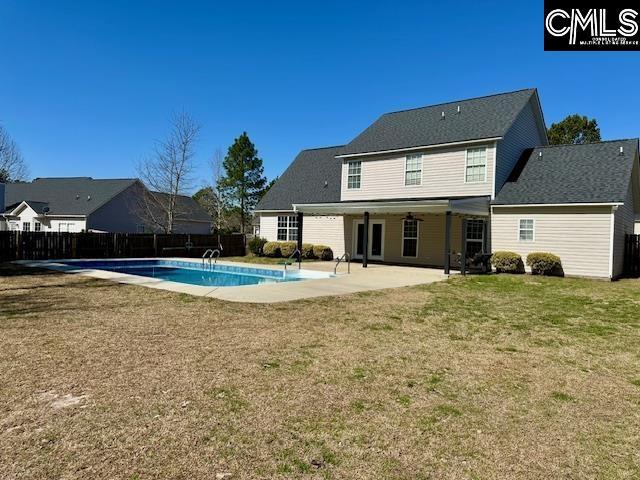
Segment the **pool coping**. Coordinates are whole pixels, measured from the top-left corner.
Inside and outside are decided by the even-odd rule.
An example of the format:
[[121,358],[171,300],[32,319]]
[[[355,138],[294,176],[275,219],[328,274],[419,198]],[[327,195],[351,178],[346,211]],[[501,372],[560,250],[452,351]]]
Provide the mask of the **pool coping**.
[[[274,303],[326,296],[337,296],[361,292],[429,283],[446,279],[447,275],[438,270],[419,267],[380,265],[371,265],[366,269],[355,267],[351,269],[351,274],[340,272],[329,278],[310,278],[303,281],[270,283],[253,285],[211,287],[194,285],[97,269],[77,269],[64,264],[65,261],[80,261],[95,262],[112,260],[117,261],[164,260],[194,263],[192,258],[167,257],[161,258],[91,259],[63,259],[35,261],[31,260],[21,260],[14,263],[32,267],[37,267],[125,284],[141,286],[162,290],[235,302],[252,303]],[[303,270],[311,272],[333,271],[334,262],[308,262]],[[219,264],[237,267],[254,268],[251,264],[219,260]],[[281,265],[260,265],[257,269],[278,270],[284,269]],[[342,270],[347,266],[341,265]]]

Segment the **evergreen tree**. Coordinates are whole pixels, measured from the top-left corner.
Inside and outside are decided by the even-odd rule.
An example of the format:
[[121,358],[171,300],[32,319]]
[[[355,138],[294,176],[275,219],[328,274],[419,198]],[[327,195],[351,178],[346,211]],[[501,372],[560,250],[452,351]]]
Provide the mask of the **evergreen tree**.
[[220,191],[230,205],[238,208],[240,219],[240,233],[245,233],[247,223],[253,210],[260,199],[266,184],[266,179],[263,174],[263,162],[258,156],[258,151],[244,131],[229,148],[226,156],[223,162],[224,174],[220,179],[218,185]]

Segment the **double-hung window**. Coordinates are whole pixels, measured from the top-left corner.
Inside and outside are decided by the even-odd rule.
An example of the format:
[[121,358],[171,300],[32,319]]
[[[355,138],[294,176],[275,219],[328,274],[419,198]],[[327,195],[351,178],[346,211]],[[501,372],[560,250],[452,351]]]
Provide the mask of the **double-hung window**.
[[298,237],[298,221],[296,215],[290,215],[288,216],[278,216],[278,220],[277,237],[278,241],[297,241]]
[[22,230],[26,232],[29,232],[31,229],[31,223],[29,222],[23,222],[22,226]]
[[362,166],[361,161],[349,161],[348,164],[347,189],[359,189],[361,186],[361,178]]
[[486,155],[486,147],[479,148],[470,148],[466,150],[465,181],[467,183],[481,183],[486,181],[487,162]]
[[415,219],[405,219],[403,222],[403,232],[402,255],[404,257],[417,257],[418,241],[418,221]]
[[36,232],[40,232],[41,230],[41,223],[38,221],[34,221],[34,231]]
[[405,186],[417,185],[421,185],[422,173],[422,154],[413,154],[406,156],[405,167]]
[[466,229],[466,249],[468,257],[473,257],[478,253],[482,252],[484,239],[484,220],[470,219],[472,220],[467,220]]
[[519,219],[519,241],[528,242],[534,241],[534,219]]

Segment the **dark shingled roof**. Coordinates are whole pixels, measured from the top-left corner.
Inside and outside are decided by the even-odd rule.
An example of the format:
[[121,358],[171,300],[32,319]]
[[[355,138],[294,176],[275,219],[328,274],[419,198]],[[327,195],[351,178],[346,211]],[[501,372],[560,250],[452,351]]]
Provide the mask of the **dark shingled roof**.
[[255,210],[292,210],[292,204],[336,202],[340,202],[341,180],[341,169],[342,161],[334,157],[343,146],[336,146],[323,148],[304,150],[299,153],[293,162],[275,183],[259,203]]
[[[536,92],[536,89],[526,89],[509,93],[505,93],[384,114],[340,151],[339,155],[354,154],[399,149],[497,137],[503,136],[515,120],[517,115]],[[460,106],[460,114],[456,112]],[[442,112],[446,113],[442,120]]]
[[[578,145],[567,145],[539,147],[525,151],[510,177],[492,203],[497,205],[528,204],[591,203],[625,202],[634,162],[638,148],[638,139],[629,139]],[[624,153],[620,155],[620,146]]]
[[[176,220],[181,221],[187,221],[189,220],[194,221],[211,222],[211,218],[207,213],[192,197],[182,195],[176,196]],[[168,204],[169,198],[169,194],[158,192],[151,192],[161,204]]]
[[87,215],[108,201],[134,183],[137,179],[94,179],[90,177],[67,177],[65,178],[37,178],[31,182],[9,183],[5,185],[5,205],[11,205],[26,201],[31,205],[38,204],[48,204],[50,214],[73,215]]

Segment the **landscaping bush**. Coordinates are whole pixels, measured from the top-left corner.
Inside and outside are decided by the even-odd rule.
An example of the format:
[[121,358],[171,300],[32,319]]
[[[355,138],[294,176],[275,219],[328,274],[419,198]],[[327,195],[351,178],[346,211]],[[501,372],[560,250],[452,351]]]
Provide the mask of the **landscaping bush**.
[[292,255],[297,248],[297,244],[298,243],[289,241],[287,242],[279,242],[282,256],[283,257],[287,258]]
[[313,252],[316,257],[322,260],[333,260],[334,256],[331,248],[325,245],[313,245]]
[[307,243],[303,243],[302,246],[302,257],[305,259],[315,259],[316,257],[313,251],[314,245],[312,244]]
[[563,274],[561,259],[556,255],[544,252],[531,252],[526,259],[526,263],[531,269],[532,274],[537,275],[551,275],[562,276]]
[[251,253],[257,256],[263,256],[263,248],[267,241],[267,240],[261,237],[256,236],[251,239],[248,244],[249,249]]
[[491,258],[491,263],[495,268],[497,273],[517,273],[519,274],[524,273],[524,264],[521,256],[515,252],[505,251],[498,251],[493,254]]
[[268,257],[273,257],[277,258],[282,256],[281,248],[280,246],[281,242],[266,242],[263,246],[262,250],[264,255]]

